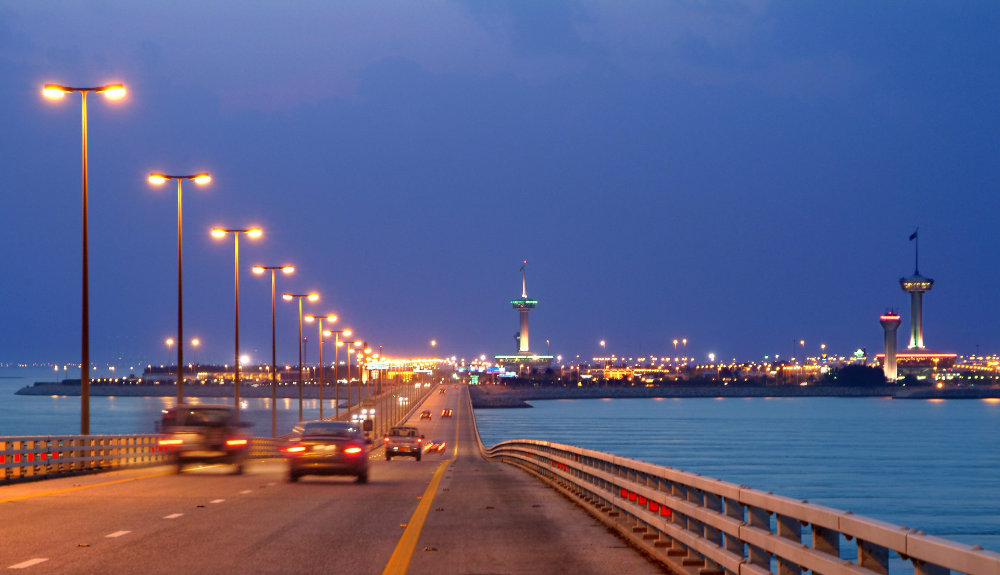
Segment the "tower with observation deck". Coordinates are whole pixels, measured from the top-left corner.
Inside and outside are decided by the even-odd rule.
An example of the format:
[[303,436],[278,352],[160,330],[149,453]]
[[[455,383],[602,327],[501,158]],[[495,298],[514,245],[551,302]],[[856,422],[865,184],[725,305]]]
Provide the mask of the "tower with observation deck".
[[494,356],[498,363],[508,365],[518,364],[519,368],[526,366],[533,366],[548,365],[554,356],[534,353],[530,350],[529,327],[529,314],[538,305],[538,300],[530,299],[527,294],[526,285],[526,259],[520,269],[522,277],[522,292],[520,297],[509,301],[513,308],[519,312],[520,320],[520,329],[516,337],[518,344],[516,354],[499,354]]
[[[902,290],[910,294],[910,339],[906,350],[895,354],[895,330],[900,321],[898,315],[894,314],[883,315],[880,319],[885,330],[886,344],[886,352],[875,357],[881,361],[887,379],[894,382],[894,376],[907,375],[915,376],[918,380],[925,379],[937,380],[942,370],[951,369],[957,358],[957,354],[932,350],[927,348],[924,341],[922,314],[923,294],[932,289],[935,280],[921,275],[919,271],[919,239],[916,231],[909,239],[918,241],[915,247],[915,269],[913,275],[901,278],[899,283]],[[892,339],[890,351],[890,331]]]

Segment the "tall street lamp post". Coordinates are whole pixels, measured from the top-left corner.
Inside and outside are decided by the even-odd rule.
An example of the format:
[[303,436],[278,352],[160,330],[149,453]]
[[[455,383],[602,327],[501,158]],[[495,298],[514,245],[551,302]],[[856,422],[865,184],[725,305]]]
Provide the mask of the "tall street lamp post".
[[76,92],[81,94],[82,142],[82,289],[81,298],[82,302],[81,317],[81,435],[89,435],[90,427],[89,391],[90,375],[89,338],[89,276],[88,177],[88,145],[87,94],[91,92],[102,93],[108,100],[120,100],[126,96],[126,88],[121,84],[113,84],[97,87],[79,88],[50,84],[43,87],[42,93],[45,98],[52,100],[59,100],[69,93]]
[[211,182],[211,176],[206,173],[187,175],[170,175],[159,173],[151,173],[148,177],[148,183],[155,185],[161,185],[170,180],[177,180],[177,238],[178,254],[177,325],[177,401],[178,405],[183,403],[183,373],[184,369],[183,352],[183,268],[182,264],[183,258],[182,191],[182,180],[191,180],[200,185],[206,185]]
[[276,430],[277,426],[276,419],[276,389],[277,381],[276,358],[276,340],[275,317],[276,286],[275,279],[276,271],[280,270],[286,275],[294,272],[295,268],[289,264],[284,266],[253,266],[252,271],[256,274],[262,274],[266,271],[270,271],[271,279],[271,300],[272,322],[272,353],[271,376],[271,415],[272,437],[277,437]]
[[352,334],[352,330],[348,329],[341,330],[329,330],[335,335],[335,417],[339,417],[339,347],[343,344],[339,339],[340,335],[344,335],[346,337],[350,337]]
[[318,343],[319,351],[319,419],[323,419],[323,397],[324,375],[325,367],[323,361],[323,351],[324,335],[328,336],[332,333],[329,329],[324,333],[323,326],[323,320],[325,319],[331,324],[336,322],[338,318],[335,314],[329,314],[323,317],[308,315],[303,318],[308,322],[318,321],[319,335]]
[[303,367],[302,345],[303,341],[302,326],[303,319],[302,306],[302,298],[306,298],[310,301],[314,302],[319,300],[319,293],[311,292],[313,293],[299,294],[284,293],[282,297],[285,301],[290,301],[296,299],[298,303],[298,353],[299,351],[298,374],[299,416],[298,421],[303,421],[303,381],[302,377]]
[[215,228],[210,231],[212,236],[217,239],[222,239],[228,234],[233,234],[234,240],[234,284],[235,302],[234,327],[235,339],[234,389],[234,401],[236,412],[238,417],[240,406],[240,365],[239,326],[239,235],[244,233],[248,238],[253,239],[261,237],[263,231],[259,228],[232,229],[220,228]]

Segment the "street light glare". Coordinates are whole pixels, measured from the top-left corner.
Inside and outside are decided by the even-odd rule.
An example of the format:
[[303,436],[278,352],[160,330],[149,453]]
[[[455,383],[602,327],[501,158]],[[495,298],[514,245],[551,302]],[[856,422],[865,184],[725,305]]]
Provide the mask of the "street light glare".
[[312,315],[305,315],[303,318],[305,321],[310,323],[314,321],[315,321],[316,317]]
[[251,228],[253,229],[249,229],[246,233],[249,237],[254,239],[258,238],[262,236],[262,230],[259,228]]
[[330,323],[334,323],[338,320],[338,316],[334,314],[328,314],[325,319]]
[[148,175],[148,183],[155,185],[160,185],[164,184],[167,180],[166,176],[162,174],[152,173]]
[[256,274],[262,274],[266,271],[265,270],[262,266],[253,266],[252,268],[252,272]]
[[294,266],[288,265],[281,267],[281,271],[286,274],[290,274],[294,272],[295,270]]
[[67,91],[63,88],[59,86],[55,85],[45,85],[42,91],[43,97],[53,100],[59,100],[65,97]]
[[307,298],[309,302],[314,302],[319,300],[321,296],[317,293],[313,292],[313,293],[308,294]]
[[348,329],[343,331],[343,335],[346,337],[350,337],[352,334],[352,330]]
[[226,231],[220,228],[212,228],[211,233],[212,237],[219,239],[224,238],[226,234]]
[[111,100],[119,100],[125,97],[127,92],[125,86],[120,84],[116,84],[114,85],[110,85],[105,87],[102,91],[105,97]]
[[207,173],[204,173],[193,176],[193,181],[197,184],[202,185],[206,185],[212,181],[212,177]]
[[286,301],[290,301],[292,300],[294,296],[291,294],[283,294],[282,297],[282,299]]

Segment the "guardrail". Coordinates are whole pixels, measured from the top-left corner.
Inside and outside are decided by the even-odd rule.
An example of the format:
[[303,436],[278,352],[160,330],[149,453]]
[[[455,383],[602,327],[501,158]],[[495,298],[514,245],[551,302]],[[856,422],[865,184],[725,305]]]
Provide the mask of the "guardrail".
[[[942,575],[952,571],[977,575],[1000,575],[1000,554],[936,537],[911,529],[841,511],[666,467],[572,446],[532,440],[505,441],[484,451],[488,457],[514,464],[538,476],[587,508],[590,512],[676,572],[704,575],[727,574],[756,574],[800,575],[804,570],[826,574],[889,574],[891,555],[903,561],[893,560],[894,570],[910,561],[916,575]],[[856,554],[844,545],[856,541]]]

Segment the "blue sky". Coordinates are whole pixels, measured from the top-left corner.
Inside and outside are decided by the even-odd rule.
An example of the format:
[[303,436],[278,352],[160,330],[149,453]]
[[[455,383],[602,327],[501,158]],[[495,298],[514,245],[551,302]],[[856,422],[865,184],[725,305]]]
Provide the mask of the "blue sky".
[[[1000,351],[1000,305],[992,287],[1000,281],[993,233],[998,205],[1000,5],[989,2],[549,2],[0,2],[0,163],[3,173],[0,218],[5,271],[0,287],[0,361],[76,361],[79,355],[80,137],[78,97],[48,103],[38,93],[44,82],[83,85],[122,81],[130,96],[118,104],[90,98],[91,355],[95,364],[164,363],[176,320],[176,216],[173,190],[146,185],[149,171],[213,173],[212,186],[185,189],[185,333],[204,341],[198,360],[228,361],[232,352],[232,246],[208,238],[211,225],[262,225],[263,240],[241,243],[241,340],[255,360],[270,356],[269,287],[248,266],[292,262],[300,269],[278,289],[321,291],[324,300],[311,310],[339,313],[342,323],[393,355],[427,354],[433,338],[442,352],[468,357],[511,351],[518,318],[507,301],[520,294],[519,261],[528,259],[528,293],[541,301],[532,318],[532,346],[568,356],[597,354],[601,338],[614,353],[667,354],[675,337],[688,337],[691,354],[747,359],[792,352],[793,341],[838,352],[882,345],[877,315],[893,306],[908,320],[908,301],[897,280],[913,270],[912,231],[920,226],[922,272],[938,281],[925,301],[925,337],[929,347],[959,352]],[[294,306],[279,302],[279,362],[297,357]]]

